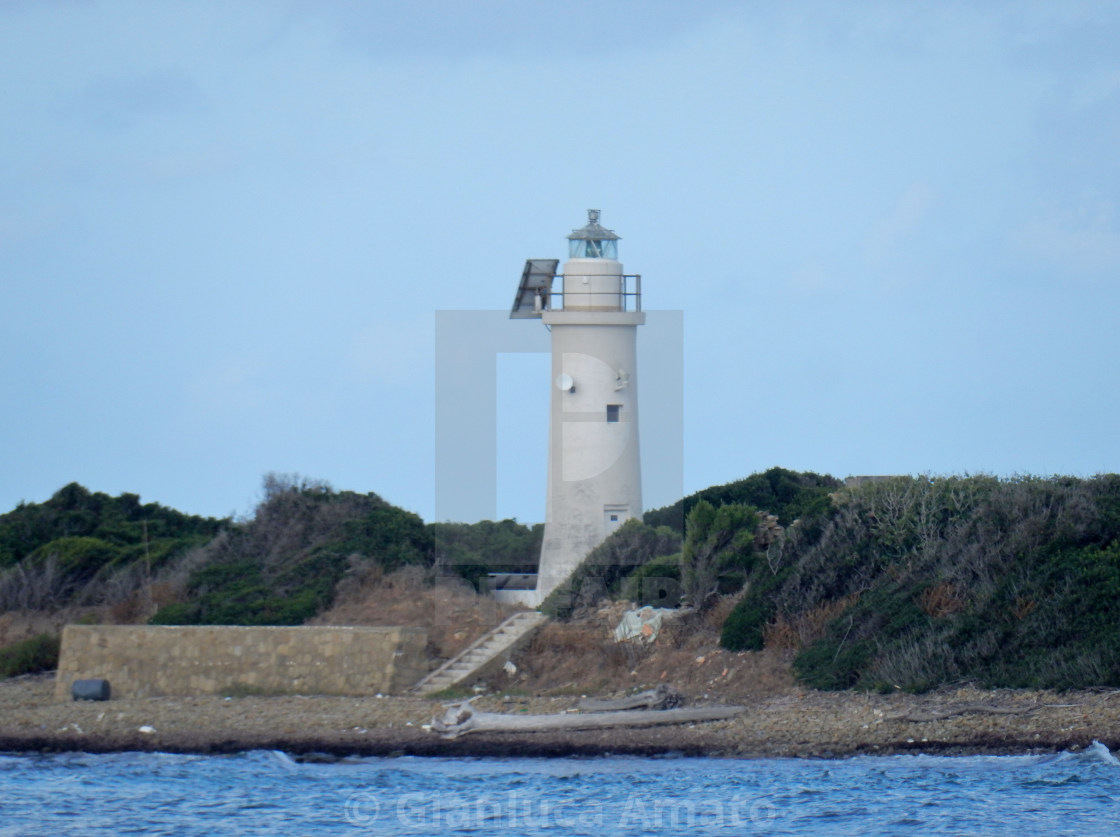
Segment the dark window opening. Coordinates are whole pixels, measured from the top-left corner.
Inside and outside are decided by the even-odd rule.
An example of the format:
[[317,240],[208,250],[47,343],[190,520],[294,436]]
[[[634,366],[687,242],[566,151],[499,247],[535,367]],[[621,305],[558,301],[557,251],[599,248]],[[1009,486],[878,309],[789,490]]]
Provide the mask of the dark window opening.
[[619,417],[621,405],[608,404],[606,408],[607,412],[607,422],[615,423],[619,421]]

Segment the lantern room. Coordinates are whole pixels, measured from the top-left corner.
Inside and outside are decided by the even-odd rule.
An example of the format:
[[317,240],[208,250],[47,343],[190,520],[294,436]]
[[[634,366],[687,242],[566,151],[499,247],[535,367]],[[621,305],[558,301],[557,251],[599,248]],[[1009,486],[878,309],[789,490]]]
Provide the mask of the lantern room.
[[597,208],[588,210],[589,223],[582,228],[575,230],[568,236],[569,244],[569,259],[603,259],[618,260],[618,247],[617,243],[620,237],[610,230],[603,227],[599,224],[600,212]]

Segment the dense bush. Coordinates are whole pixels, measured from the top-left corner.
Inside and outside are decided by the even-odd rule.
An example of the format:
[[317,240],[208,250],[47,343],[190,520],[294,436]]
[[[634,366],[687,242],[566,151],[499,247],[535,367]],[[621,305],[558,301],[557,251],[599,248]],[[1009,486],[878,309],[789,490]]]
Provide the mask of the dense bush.
[[681,548],[681,536],[668,527],[652,527],[636,519],[630,519],[625,522],[588,555],[568,580],[549,595],[540,609],[549,615],[565,618],[580,608],[593,605],[604,597],[616,597],[622,594],[623,579],[657,557],[678,553]]
[[[71,483],[44,504],[24,504],[0,518],[0,609],[48,609],[71,604],[108,604],[158,624],[299,624],[331,604],[339,580],[360,568],[389,572],[410,565],[430,566],[437,556],[449,570],[475,579],[493,570],[534,572],[538,558],[542,527],[525,527],[513,521],[426,525],[418,516],[389,504],[376,495],[333,491],[328,484],[287,475],[268,474],[264,479],[264,496],[250,520],[236,522],[193,517],[153,504],[141,505],[136,495],[124,494],[115,499]],[[161,605],[154,617],[149,609],[153,601]]]
[[491,572],[520,573],[535,573],[538,567],[543,528],[543,523],[528,527],[510,519],[497,522],[487,520],[472,524],[447,522],[430,524],[429,528],[433,537],[436,563],[439,570],[459,575],[468,580],[478,589],[482,580]]
[[776,467],[728,484],[708,488],[688,496],[667,507],[646,511],[643,521],[652,526],[668,526],[683,534],[687,517],[697,503],[704,501],[716,507],[728,504],[744,504],[777,516],[780,524],[786,527],[795,520],[824,512],[829,507],[829,494],[843,486],[842,482],[830,476],[806,472],[796,472]]
[[84,536],[68,536],[55,539],[35,550],[25,560],[32,564],[43,562],[52,557],[58,562],[60,571],[74,584],[84,584],[93,578],[102,568],[110,566],[123,558],[121,549],[99,538]]
[[681,565],[681,555],[677,553],[654,558],[638,568],[631,574],[625,578],[622,588],[622,598],[635,602],[640,606],[675,608],[682,605]]
[[704,499],[695,504],[689,514],[680,558],[682,593],[688,604],[699,610],[705,610],[721,592],[735,592],[741,588],[753,561],[755,538],[760,519],[756,509],[743,504],[729,503],[716,507]]
[[755,509],[764,509],[786,524],[804,515],[822,514],[830,505],[829,495],[843,484],[832,477],[774,468],[733,483],[702,490],[668,507],[647,512],[642,521],[629,521],[589,555],[569,580],[547,598],[541,609],[553,616],[565,616],[606,596],[623,596],[644,602],[653,597],[659,603],[684,601],[703,609],[719,594],[739,592],[764,545],[756,541],[761,516]]
[[433,553],[432,535],[419,516],[389,504],[374,493],[335,492],[328,484],[272,474],[265,476],[265,496],[251,520],[232,527],[191,556],[192,567],[186,578],[183,601],[166,604],[150,620],[159,624],[219,624],[274,625],[299,624],[330,605],[336,587],[356,555],[391,570],[412,564],[431,565]]
[[0,515],[0,609],[47,609],[73,604],[111,603],[130,594],[151,569],[157,569],[186,550],[211,540],[229,521],[186,515],[155,503],[141,504],[137,495],[127,493],[114,498],[102,493],[93,493],[73,482],[42,504],[21,503],[14,511]]
[[50,552],[52,542],[72,538],[94,538],[115,549],[114,559],[131,560],[144,556],[145,540],[150,555],[157,561],[182,548],[184,544],[208,540],[228,524],[227,520],[187,515],[155,503],[141,504],[138,495],[125,493],[117,497],[91,492],[77,483],[71,483],[58,491],[46,503],[22,503],[13,511],[0,515],[0,568],[13,565],[35,552]]
[[774,619],[776,609],[773,602],[772,592],[779,587],[788,574],[788,570],[780,569],[775,573],[757,563],[745,582],[745,593],[725,620],[721,630],[721,646],[738,651],[763,649],[765,645],[766,629]]
[[57,668],[60,648],[59,637],[48,634],[40,634],[0,649],[0,678],[50,671]]
[[991,686],[1067,687],[1120,684],[1120,630],[1111,614],[1120,583],[1120,476],[1108,475],[1085,480],[1066,477],[998,479],[993,477],[901,478],[865,484],[839,493],[836,506],[792,526],[751,571],[747,592],[724,625],[722,643],[732,649],[760,648],[768,636],[799,648],[794,667],[806,684],[820,688],[901,688],[920,691],[951,680],[970,679]]

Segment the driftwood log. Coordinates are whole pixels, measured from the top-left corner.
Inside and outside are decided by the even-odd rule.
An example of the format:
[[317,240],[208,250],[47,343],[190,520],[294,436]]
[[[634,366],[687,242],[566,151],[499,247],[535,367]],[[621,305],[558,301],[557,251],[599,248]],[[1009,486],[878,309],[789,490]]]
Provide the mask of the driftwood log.
[[661,710],[667,710],[682,707],[685,701],[682,694],[662,683],[657,688],[624,698],[612,700],[589,699],[585,698],[579,702],[578,707],[581,711],[596,712],[612,712],[638,709]]
[[631,710],[585,714],[511,715],[476,711],[468,702],[449,705],[442,718],[432,720],[431,729],[445,738],[451,739],[473,732],[536,732],[648,726],[721,720],[733,717],[745,711],[745,707],[733,706],[700,707],[668,710]]

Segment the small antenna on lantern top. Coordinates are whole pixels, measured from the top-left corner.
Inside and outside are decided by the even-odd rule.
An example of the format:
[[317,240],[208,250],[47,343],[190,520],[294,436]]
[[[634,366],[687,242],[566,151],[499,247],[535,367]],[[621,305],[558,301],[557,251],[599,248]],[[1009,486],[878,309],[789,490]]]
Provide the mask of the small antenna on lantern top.
[[590,222],[597,224],[599,220],[600,216],[600,209],[588,209],[588,217]]

